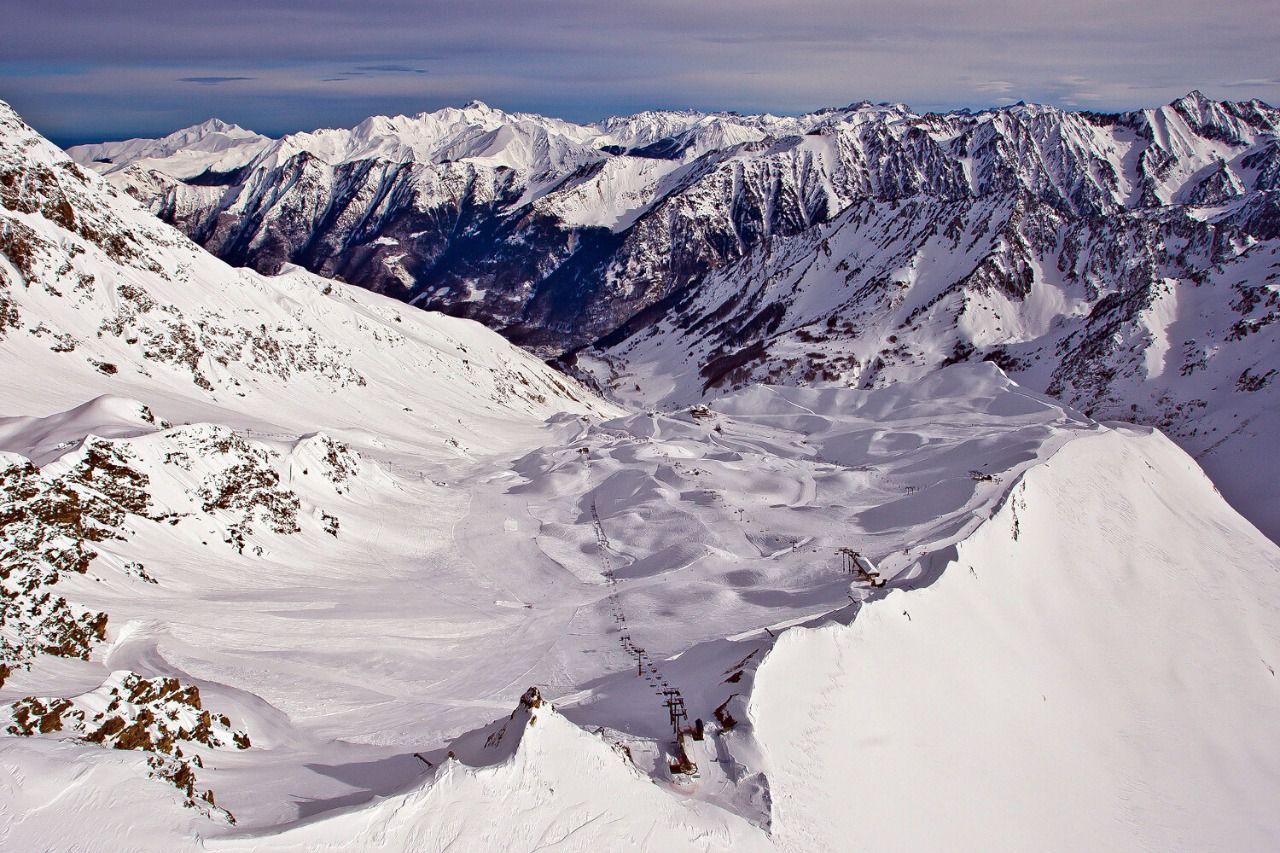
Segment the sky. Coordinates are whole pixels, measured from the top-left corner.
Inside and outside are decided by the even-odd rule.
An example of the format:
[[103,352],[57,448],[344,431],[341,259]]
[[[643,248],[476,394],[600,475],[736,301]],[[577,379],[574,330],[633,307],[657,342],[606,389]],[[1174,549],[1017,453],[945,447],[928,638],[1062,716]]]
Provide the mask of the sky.
[[920,111],[997,106],[1021,100],[1081,109],[1116,110],[1167,103],[1195,88],[1219,99],[1280,101],[1280,21],[1275,0],[836,0],[633,0],[626,2],[551,0],[308,0],[0,0],[0,95],[38,129],[61,144],[163,134],[214,116],[272,135],[295,130],[352,125],[368,115],[422,112],[478,99],[503,109],[537,112],[582,121],[658,107],[792,114],[865,100],[903,102]]

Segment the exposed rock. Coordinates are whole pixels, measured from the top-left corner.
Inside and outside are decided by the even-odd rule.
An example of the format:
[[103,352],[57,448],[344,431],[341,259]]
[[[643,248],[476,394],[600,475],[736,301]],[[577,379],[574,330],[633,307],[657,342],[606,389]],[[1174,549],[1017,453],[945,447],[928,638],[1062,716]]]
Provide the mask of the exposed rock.
[[108,748],[143,751],[155,754],[148,762],[153,776],[168,781],[184,793],[187,806],[218,812],[233,824],[231,813],[217,808],[212,790],[197,790],[195,768],[205,766],[195,747],[200,746],[215,750],[250,748],[248,732],[233,730],[226,715],[214,715],[203,707],[198,686],[182,684],[177,678],[145,678],[129,671],[118,671],[94,691],[70,699],[27,697],[3,709],[9,718],[4,732],[13,736],[54,735],[79,738]]

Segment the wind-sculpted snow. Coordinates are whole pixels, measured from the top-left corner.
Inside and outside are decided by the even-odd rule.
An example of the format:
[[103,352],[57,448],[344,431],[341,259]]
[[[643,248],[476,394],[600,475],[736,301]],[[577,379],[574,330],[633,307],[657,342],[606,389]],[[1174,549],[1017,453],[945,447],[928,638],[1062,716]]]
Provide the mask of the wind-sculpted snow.
[[[883,693],[911,708],[935,708],[927,663],[895,692],[868,686],[848,663],[828,671],[828,654],[789,626],[830,626],[816,633],[847,647],[842,631],[895,629],[885,649],[866,653],[871,672],[896,672],[894,644],[921,655],[946,646],[984,672],[1000,657],[982,643],[1041,650],[1020,656],[1014,684],[1047,682],[1058,719],[1078,719],[1070,753],[1088,752],[1088,764],[1058,762],[1040,722],[1041,696],[1005,708],[990,737],[1026,731],[1028,744],[1001,752],[999,778],[1054,791],[1073,783],[1104,791],[1132,772],[1158,781],[1133,806],[1171,839],[1204,840],[1200,820],[1170,818],[1164,801],[1187,802],[1189,783],[1112,764],[1107,739],[1146,706],[1059,663],[1104,659],[1097,647],[1114,635],[1134,671],[1165,666],[1164,640],[1127,634],[1129,619],[1175,631],[1171,608],[1201,612],[1180,684],[1217,695],[1211,714],[1268,716],[1267,666],[1280,648],[1272,594],[1280,553],[1223,504],[1190,461],[1164,440],[1102,428],[1012,384],[991,365],[960,365],[921,382],[870,391],[757,387],[691,410],[598,421],[565,414],[551,421],[541,449],[513,457],[429,464],[407,452],[359,460],[342,483],[327,474],[303,492],[343,520],[336,539],[324,534],[314,511],[299,535],[253,534],[271,547],[264,557],[204,539],[197,519],[180,521],[148,569],[159,582],[102,605],[123,628],[101,661],[106,668],[165,673],[195,684],[253,740],[232,765],[207,759],[199,774],[250,837],[217,841],[214,823],[197,830],[213,847],[301,849],[455,844],[459,849],[530,848],[556,840],[572,849],[628,849],[662,837],[667,849],[841,848],[847,838],[903,837],[900,820],[868,830],[846,818],[848,796],[874,787],[877,801],[944,812],[947,785],[917,795],[919,768],[933,765],[902,744],[930,726],[875,702]],[[705,726],[704,741],[685,740],[696,778],[670,773],[671,732],[661,698],[616,639],[621,630],[643,648]],[[1169,702],[1169,723],[1142,735],[1149,756],[1195,743],[1192,755],[1216,755],[1190,698]],[[991,703],[1004,688],[938,664],[949,703]],[[1073,815],[1078,831],[1106,849],[1129,837],[1102,810]],[[1250,797],[1222,809],[1265,830],[1266,777],[1249,775]],[[855,548],[887,581],[882,588],[841,570],[837,547]],[[1247,778],[1244,767],[1205,757],[1177,764],[1195,780],[1217,771]],[[1247,693],[1205,688],[1201,668],[1219,660]],[[995,820],[961,825],[959,837],[981,848],[1006,831]],[[978,583],[937,627],[929,609],[957,584]],[[322,440],[297,444],[294,477],[330,456]],[[0,761],[48,761],[41,743],[28,752],[0,743]],[[155,838],[171,838],[174,825],[163,808],[147,821]],[[625,625],[611,611],[604,566],[612,565]],[[1250,616],[1221,637],[1208,627],[1243,607]],[[1075,709],[1097,690],[1110,715]],[[1240,592],[1229,600],[1201,594],[1223,582]],[[604,555],[593,533],[593,507],[608,538]],[[949,729],[938,749],[955,749],[967,736]],[[1015,831],[1043,841],[1048,820]],[[863,766],[876,782],[838,782]],[[1265,762],[1275,758],[1265,738],[1252,747]],[[837,712],[851,695],[870,707]],[[929,833],[941,823],[930,816],[912,832]],[[199,577],[181,568],[201,553]],[[1008,792],[990,787],[991,808]],[[836,655],[864,654],[858,643]]]
[[[368,809],[334,816],[269,838],[271,848],[286,851],[389,849],[455,850],[468,851],[561,849],[566,851],[639,850],[763,851],[772,849],[765,834],[735,815],[698,802],[673,797],[652,784],[616,750],[567,721],[548,706],[531,711],[521,707],[501,724],[518,744],[492,765],[449,759],[433,773],[432,782],[374,804]],[[213,842],[212,849],[232,851],[257,849],[265,839],[249,838]]]
[[[124,403],[98,403],[79,414],[100,419],[148,480],[151,518],[128,518],[129,538],[102,544],[109,565],[142,564],[149,580],[122,574],[76,590],[80,603],[110,614],[111,633],[85,666],[173,677],[195,685],[253,739],[232,773],[221,758],[196,771],[243,828],[260,830],[411,787],[425,772],[435,781],[407,800],[475,797],[474,784],[508,787],[513,767],[542,767],[551,788],[569,784],[552,758],[487,750],[521,743],[507,724],[457,739],[496,708],[513,706],[528,685],[537,683],[568,719],[598,734],[557,735],[555,761],[595,767],[623,789],[643,784],[656,804],[626,814],[630,831],[611,821],[589,839],[643,839],[645,827],[670,820],[670,838],[693,837],[714,825],[736,827],[738,843],[765,843],[757,827],[770,825],[769,782],[761,773],[746,704],[755,669],[784,625],[851,616],[877,589],[841,571],[836,547],[855,547],[876,562],[891,587],[928,581],[931,554],[973,531],[1020,472],[1092,425],[1044,400],[1025,396],[990,367],[956,368],[934,382],[873,392],[758,389],[691,413],[630,416],[598,422],[562,415],[548,428],[546,448],[503,461],[432,463],[406,452],[344,461],[344,451],[325,438],[280,442],[207,427],[152,425]],[[662,705],[617,642],[588,509],[598,507],[632,636],[685,694],[691,716],[706,720],[707,740],[689,744],[701,781],[690,782],[667,771],[670,731]],[[69,432],[70,417],[13,422],[8,441],[40,459]],[[217,473],[267,465],[285,492],[261,502],[210,501],[227,482],[256,490],[262,478],[246,473],[230,482]],[[460,826],[421,818],[416,804],[404,815],[416,838],[457,832],[463,843],[481,847],[493,836],[479,815]],[[74,696],[78,689],[38,665],[8,687],[21,695]],[[237,779],[255,778],[292,796],[254,796]],[[336,825],[320,821],[297,836],[307,840],[336,832]],[[534,821],[578,821],[530,804]],[[271,521],[295,518],[300,530],[280,532]],[[326,513],[342,520],[336,538],[325,529]],[[599,798],[584,813],[619,805]]]

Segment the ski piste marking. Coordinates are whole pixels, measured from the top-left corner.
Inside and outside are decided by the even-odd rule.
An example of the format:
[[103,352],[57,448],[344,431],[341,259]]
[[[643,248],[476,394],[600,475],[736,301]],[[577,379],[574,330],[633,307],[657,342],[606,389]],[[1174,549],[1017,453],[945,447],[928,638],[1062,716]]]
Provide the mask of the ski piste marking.
[[596,501],[593,496],[590,509],[604,575],[609,591],[608,597],[614,621],[618,628],[618,641],[624,652],[636,658],[637,677],[643,677],[657,696],[663,697],[673,730],[678,756],[683,756],[681,738],[683,733],[681,722],[689,720],[683,697],[679,689],[670,684],[655,661],[644,648],[635,644],[630,635],[626,614],[619,595],[619,585],[609,558],[609,541],[598,512]]

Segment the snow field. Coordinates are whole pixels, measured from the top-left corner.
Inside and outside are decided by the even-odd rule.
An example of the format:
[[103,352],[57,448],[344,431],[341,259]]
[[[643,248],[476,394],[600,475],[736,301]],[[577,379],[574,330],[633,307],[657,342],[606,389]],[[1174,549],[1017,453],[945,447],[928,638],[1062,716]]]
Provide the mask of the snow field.
[[1280,687],[1270,669],[1280,652],[1280,558],[1274,546],[1217,498],[1203,474],[1162,435],[1119,429],[1071,442],[1043,465],[1028,470],[992,519],[959,545],[944,574],[928,589],[894,592],[865,608],[851,624],[787,632],[758,673],[751,711],[774,798],[774,839],[782,849],[1268,850],[1280,830],[1274,807],[1280,764],[1273,737]]

